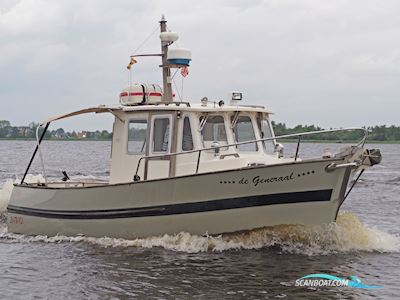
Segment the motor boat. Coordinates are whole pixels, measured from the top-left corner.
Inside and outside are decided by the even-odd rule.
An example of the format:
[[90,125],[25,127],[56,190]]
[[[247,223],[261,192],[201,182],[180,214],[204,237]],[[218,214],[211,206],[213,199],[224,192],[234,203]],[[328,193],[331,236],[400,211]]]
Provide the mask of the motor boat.
[[[200,235],[233,232],[281,224],[320,224],[334,222],[339,210],[351,189],[350,180],[359,177],[365,169],[380,162],[381,156],[379,149],[364,149],[368,131],[363,128],[353,128],[299,133],[275,137],[271,121],[271,112],[263,106],[243,105],[243,93],[232,92],[226,101],[212,101],[205,97],[197,104],[184,101],[176,101],[172,87],[173,71],[186,71],[191,61],[191,51],[176,46],[177,34],[167,29],[166,20],[162,18],[160,26],[161,54],[133,54],[128,68],[137,62],[138,57],[157,56],[161,58],[163,84],[131,84],[119,94],[119,105],[91,107],[48,119],[38,127],[36,147],[22,180],[14,185],[8,208],[8,232],[32,235],[54,235],[132,238],[187,232]],[[114,117],[109,181],[73,181],[66,176],[61,180],[52,180],[46,177],[41,148],[41,143],[50,124],[59,120],[89,113],[111,113]],[[299,156],[299,150],[305,137],[322,133],[357,130],[362,132],[360,141],[333,154],[322,153],[316,157],[306,159]],[[45,181],[38,183],[27,183],[25,179],[36,155],[41,159]],[[297,141],[295,154],[286,155],[279,140],[291,138]]]

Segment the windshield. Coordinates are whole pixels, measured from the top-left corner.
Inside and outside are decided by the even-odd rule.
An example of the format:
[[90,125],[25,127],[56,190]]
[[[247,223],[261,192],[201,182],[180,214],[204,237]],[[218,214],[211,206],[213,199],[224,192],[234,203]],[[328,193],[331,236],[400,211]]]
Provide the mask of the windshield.
[[[268,119],[262,119],[261,124],[261,138],[268,138],[273,137],[273,131],[271,127],[271,125]],[[263,142],[263,143],[265,151],[270,154],[274,152],[275,145],[275,141],[273,140],[267,140]]]
[[[251,141],[256,139],[251,119],[249,116],[239,116],[233,128],[234,135],[235,139],[235,142],[240,142]],[[250,144],[246,144],[238,145],[237,148],[241,151],[258,151],[258,148],[257,143],[248,143]]]
[[[221,146],[227,144],[227,137],[225,127],[224,118],[221,116],[208,116],[206,122],[201,130],[203,142],[203,146],[206,148],[211,147],[212,142],[218,142]],[[200,117],[200,123],[204,122],[204,117]]]

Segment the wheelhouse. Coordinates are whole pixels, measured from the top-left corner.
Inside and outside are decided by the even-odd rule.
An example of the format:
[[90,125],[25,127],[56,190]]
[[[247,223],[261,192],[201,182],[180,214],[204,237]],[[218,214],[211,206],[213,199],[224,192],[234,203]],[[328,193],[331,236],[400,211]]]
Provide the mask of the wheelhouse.
[[[183,103],[176,103],[168,105],[147,105],[131,107],[126,107],[114,112],[115,118],[112,148],[112,158],[110,178],[111,183],[132,181],[136,175],[138,179],[145,180],[186,175],[197,173],[244,167],[256,164],[265,164],[276,159],[278,155],[274,152],[275,140],[262,141],[263,138],[274,138],[273,132],[269,118],[270,112],[261,107],[216,106],[193,106]],[[240,142],[254,141],[247,144],[240,144]]]

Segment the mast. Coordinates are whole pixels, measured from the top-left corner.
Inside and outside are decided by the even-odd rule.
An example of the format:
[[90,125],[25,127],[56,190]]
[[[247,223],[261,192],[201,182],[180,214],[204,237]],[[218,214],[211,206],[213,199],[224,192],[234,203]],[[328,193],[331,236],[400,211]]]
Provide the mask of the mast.
[[[163,94],[162,101],[165,102],[172,102],[173,100],[172,88],[171,79],[171,73],[169,65],[167,59],[168,49],[169,43],[166,41],[161,41],[162,59],[162,63],[161,68],[162,66],[163,80]],[[166,22],[164,15],[162,15],[162,17],[159,23],[160,23],[160,33],[168,31],[167,30]]]

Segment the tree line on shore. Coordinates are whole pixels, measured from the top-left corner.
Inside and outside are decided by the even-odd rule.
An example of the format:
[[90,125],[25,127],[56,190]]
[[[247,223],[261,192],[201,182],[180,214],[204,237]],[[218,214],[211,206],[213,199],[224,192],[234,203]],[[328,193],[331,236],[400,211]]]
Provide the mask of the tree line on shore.
[[[112,134],[106,130],[88,131],[76,131],[68,132],[61,128],[53,130],[48,130],[45,135],[45,139],[78,139],[109,140],[112,138]],[[12,126],[10,122],[5,120],[0,120],[0,138],[5,139],[36,139],[36,129],[39,124],[32,122],[27,126]],[[374,141],[400,141],[400,126],[391,126],[381,125],[379,126],[372,126],[367,128],[369,132],[368,139]],[[363,131],[345,131],[343,132],[339,132],[323,133],[316,135],[305,136],[301,139],[308,140],[344,141],[351,141],[360,140],[363,136]],[[284,123],[280,123],[272,122],[276,136],[305,132],[323,130],[322,128],[314,125],[300,125],[290,128]]]
[[[400,141],[400,126],[375,125],[377,126],[363,127],[368,129],[368,140],[375,141]],[[311,135],[302,137],[302,139],[309,140],[339,141],[353,141],[360,140],[365,134],[360,130],[352,130],[354,131],[349,131],[322,133],[315,135]],[[285,123],[279,123],[271,122],[274,129],[275,135],[278,136],[297,133],[323,130],[322,128],[314,125],[298,125],[292,128],[287,127]]]
[[[78,131],[66,132],[63,128],[59,128],[54,130],[47,130],[44,139],[84,139],[107,140],[111,140],[113,134],[106,130],[88,131]],[[0,120],[0,138],[5,139],[36,139],[36,130],[39,125],[40,124],[32,122],[27,126],[12,126],[9,121],[4,120]]]

